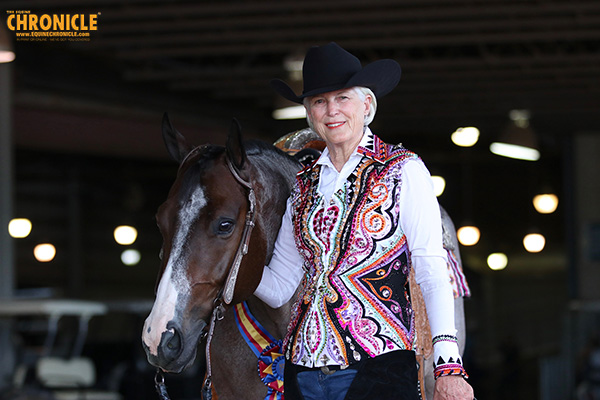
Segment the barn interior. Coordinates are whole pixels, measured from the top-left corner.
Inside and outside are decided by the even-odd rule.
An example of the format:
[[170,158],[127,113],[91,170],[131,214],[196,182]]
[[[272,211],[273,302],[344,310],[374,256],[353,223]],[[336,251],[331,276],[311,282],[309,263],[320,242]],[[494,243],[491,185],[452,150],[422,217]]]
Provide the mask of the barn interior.
[[[167,154],[161,134],[162,114],[168,113],[173,124],[191,143],[224,145],[232,118],[240,120],[244,137],[273,143],[282,136],[306,127],[306,119],[275,119],[272,113],[283,104],[268,83],[274,77],[301,86],[299,67],[308,48],[334,41],[358,57],[365,64],[384,58],[396,59],[403,69],[400,83],[392,93],[380,99],[372,130],[388,143],[401,143],[421,156],[432,175],[444,177],[445,188],[438,198],[457,228],[473,224],[481,233],[476,245],[460,245],[460,255],[472,296],[464,300],[467,332],[465,363],[478,399],[576,399],[592,387],[587,374],[594,366],[589,359],[600,343],[600,143],[600,3],[593,0],[390,0],[272,1],[44,0],[2,1],[0,49],[13,51],[15,60],[0,64],[0,397],[13,389],[21,365],[33,365],[47,343],[49,326],[57,322],[52,352],[68,352],[83,337],[80,352],[94,362],[96,388],[116,393],[129,400],[154,398],[154,369],[146,362],[140,343],[141,326],[153,303],[162,240],[155,221],[156,210],[165,199],[179,167]],[[52,312],[21,313],[14,302],[27,299],[48,305],[63,301],[101,307],[54,321]],[[202,360],[184,374],[166,377],[176,399],[200,399]],[[54,27],[32,26],[30,16],[79,15],[79,36],[43,36]],[[517,159],[493,154],[489,148],[512,133],[539,152],[537,161]],[[541,214],[534,208],[533,197],[540,194],[556,194],[559,203],[555,211]],[[479,132],[478,141],[469,147],[454,144],[451,137],[455,131],[474,126]],[[27,218],[33,227],[23,239],[9,235],[8,226],[14,218]],[[118,244],[113,236],[116,226],[134,226],[138,237],[132,244]],[[53,244],[56,253],[50,261],[39,261],[33,253],[38,244]],[[540,233],[546,242],[533,253],[523,246],[525,235]],[[504,253],[508,263],[500,270],[489,267],[489,255]],[[81,337],[80,319],[90,324]],[[133,254],[137,262],[128,261],[124,254]]]

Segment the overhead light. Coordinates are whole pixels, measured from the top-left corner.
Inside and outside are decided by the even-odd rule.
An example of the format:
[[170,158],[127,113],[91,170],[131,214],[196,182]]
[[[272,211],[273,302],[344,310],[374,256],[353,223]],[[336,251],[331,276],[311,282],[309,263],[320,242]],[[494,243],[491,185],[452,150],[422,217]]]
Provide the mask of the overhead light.
[[523,146],[499,142],[495,142],[490,145],[490,151],[495,154],[506,157],[511,158],[529,161],[537,161],[540,157],[540,152],[536,149],[528,148]]
[[517,159],[531,161],[537,161],[541,157],[538,148],[536,133],[529,127],[529,119],[530,113],[526,110],[512,110],[509,115],[511,120],[509,124],[500,136],[498,141],[494,142],[490,145],[490,151],[497,155]]
[[471,147],[477,143],[480,134],[479,130],[475,127],[459,127],[456,131],[452,133],[451,138],[452,142],[458,146],[463,147]]
[[474,226],[470,225],[465,225],[457,230],[457,237],[460,243],[465,246],[472,246],[478,243],[480,236],[480,232],[478,228]]
[[546,242],[545,238],[542,234],[536,233],[531,233],[526,235],[523,240],[523,244],[526,250],[531,253],[537,253],[543,250]]
[[15,218],[10,221],[8,226],[8,230],[11,237],[16,238],[23,238],[27,237],[30,233],[32,229],[32,224],[30,220],[25,218]]
[[15,54],[13,50],[12,42],[6,29],[3,24],[0,24],[0,63],[5,63],[12,62],[15,58]]
[[53,260],[56,254],[56,250],[55,246],[49,243],[42,243],[35,246],[34,251],[34,256],[38,262],[49,262]]
[[554,212],[557,208],[558,204],[558,198],[555,194],[551,194],[540,194],[536,195],[533,199],[533,203],[534,207],[538,213],[545,214],[550,214]]
[[444,192],[446,184],[445,180],[442,176],[432,175],[431,178],[433,183],[434,193],[436,197],[439,197]]
[[306,118],[306,111],[304,105],[294,105],[275,109],[272,114],[272,117],[277,120],[301,119]]
[[139,251],[134,249],[127,249],[121,253],[121,260],[124,265],[131,266],[137,265],[141,259],[141,255]]
[[[286,73],[288,84],[295,94],[303,91],[303,80],[302,76],[303,56],[299,54],[293,54],[285,58],[283,62],[283,68]],[[304,106],[286,99],[279,95],[276,95],[274,102],[274,110],[271,116],[277,120],[302,119],[306,118],[306,111]]]
[[508,259],[505,253],[493,253],[488,256],[487,261],[488,267],[493,270],[497,271],[498,270],[502,270],[506,267],[508,263]]
[[[286,99],[278,95],[276,96],[274,103],[274,110],[272,114],[272,117],[277,120],[303,119],[306,118],[306,110],[303,104],[299,104]],[[292,88],[296,88],[295,91],[300,92],[302,83],[301,81],[295,80],[290,80],[290,85]]]
[[129,245],[134,243],[137,238],[138,231],[134,227],[125,225],[121,225],[114,229],[114,238],[117,243],[121,245]]

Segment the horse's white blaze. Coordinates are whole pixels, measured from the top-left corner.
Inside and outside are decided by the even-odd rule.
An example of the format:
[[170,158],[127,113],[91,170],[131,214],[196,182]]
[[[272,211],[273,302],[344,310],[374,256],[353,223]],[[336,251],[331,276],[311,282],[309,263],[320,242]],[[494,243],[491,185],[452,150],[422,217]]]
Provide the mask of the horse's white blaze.
[[172,276],[173,269],[170,262],[165,271],[158,287],[157,295],[151,312],[145,322],[143,333],[143,341],[148,347],[151,354],[157,357],[162,334],[167,331],[167,323],[175,317],[175,312],[176,302],[179,290],[173,281]]
[[157,295],[151,312],[145,322],[142,339],[152,355],[157,356],[162,334],[172,329],[167,329],[167,324],[176,317],[178,295],[189,293],[191,286],[186,274],[187,256],[184,252],[190,228],[195,219],[199,214],[201,210],[207,203],[202,187],[198,186],[187,201],[182,205],[179,216],[179,222],[172,246],[172,250],[163,275],[158,286]]

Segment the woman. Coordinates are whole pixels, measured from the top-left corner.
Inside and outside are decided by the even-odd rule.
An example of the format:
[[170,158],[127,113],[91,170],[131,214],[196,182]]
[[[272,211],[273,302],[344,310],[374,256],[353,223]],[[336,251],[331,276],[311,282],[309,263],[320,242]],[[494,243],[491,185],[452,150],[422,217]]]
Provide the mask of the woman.
[[299,173],[283,219],[272,260],[264,270],[263,277],[255,294],[272,307],[279,307],[289,301],[300,285],[286,339],[285,399],[419,399],[414,350],[415,332],[407,278],[410,268],[414,269],[426,303],[433,337],[436,382],[434,399],[473,399],[473,391],[466,382],[455,335],[452,293],[446,270],[446,254],[443,249],[440,214],[427,169],[416,155],[402,147],[383,143],[368,127],[375,114],[377,98],[390,92],[400,80],[400,67],[394,60],[379,60],[363,68],[357,58],[334,43],[308,50],[303,67],[304,91],[299,97],[284,81],[274,80],[271,86],[284,97],[305,106],[309,125],[323,138],[327,147],[316,162]]

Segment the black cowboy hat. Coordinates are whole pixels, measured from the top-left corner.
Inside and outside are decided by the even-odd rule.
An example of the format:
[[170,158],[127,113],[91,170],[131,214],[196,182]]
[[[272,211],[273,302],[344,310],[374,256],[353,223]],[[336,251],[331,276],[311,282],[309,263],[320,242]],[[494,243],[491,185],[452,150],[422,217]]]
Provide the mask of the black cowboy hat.
[[270,83],[274,90],[287,99],[293,102],[302,103],[304,98],[318,94],[358,86],[366,87],[372,90],[377,97],[381,97],[393,90],[399,82],[402,70],[396,61],[389,59],[378,60],[362,68],[359,59],[333,42],[323,46],[316,46],[309,49],[305,57],[303,67],[303,78],[304,88],[301,95],[297,96],[288,84],[278,79],[274,79]]

